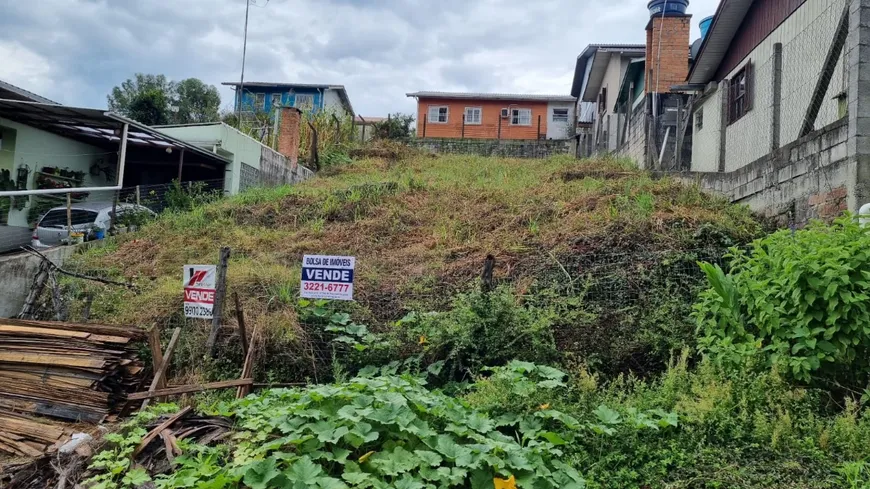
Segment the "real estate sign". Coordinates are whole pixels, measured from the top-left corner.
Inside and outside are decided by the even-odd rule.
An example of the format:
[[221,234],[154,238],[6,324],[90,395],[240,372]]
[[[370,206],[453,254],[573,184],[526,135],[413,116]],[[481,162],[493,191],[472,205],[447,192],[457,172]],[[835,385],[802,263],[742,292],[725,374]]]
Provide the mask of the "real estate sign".
[[184,289],[184,313],[187,318],[212,319],[215,298],[216,278],[216,265],[184,265],[183,283]]
[[304,298],[317,299],[346,300],[353,300],[353,288],[355,264],[355,257],[338,256],[304,255],[303,262],[300,296]]

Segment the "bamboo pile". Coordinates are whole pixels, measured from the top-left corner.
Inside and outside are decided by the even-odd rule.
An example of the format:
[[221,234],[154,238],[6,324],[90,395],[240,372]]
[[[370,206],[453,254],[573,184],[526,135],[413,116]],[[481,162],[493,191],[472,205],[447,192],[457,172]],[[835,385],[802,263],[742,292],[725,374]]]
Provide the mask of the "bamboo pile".
[[118,414],[124,406],[127,394],[141,389],[146,370],[138,358],[138,343],[145,338],[145,332],[137,328],[54,322],[42,322],[0,319],[0,417],[11,412],[41,415],[68,421],[98,423],[110,415]]

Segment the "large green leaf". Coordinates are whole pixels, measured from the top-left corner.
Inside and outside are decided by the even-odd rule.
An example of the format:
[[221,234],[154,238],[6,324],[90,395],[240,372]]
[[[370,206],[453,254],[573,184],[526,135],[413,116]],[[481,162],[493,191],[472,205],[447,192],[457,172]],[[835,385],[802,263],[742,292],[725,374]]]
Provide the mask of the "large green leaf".
[[307,485],[313,485],[317,482],[318,478],[322,473],[322,468],[316,464],[307,456],[303,456],[291,465],[289,469],[283,473],[288,479],[294,482],[300,482]]
[[252,489],[266,489],[270,481],[282,473],[276,467],[276,460],[273,458],[267,458],[249,465],[244,475],[243,481],[245,485]]

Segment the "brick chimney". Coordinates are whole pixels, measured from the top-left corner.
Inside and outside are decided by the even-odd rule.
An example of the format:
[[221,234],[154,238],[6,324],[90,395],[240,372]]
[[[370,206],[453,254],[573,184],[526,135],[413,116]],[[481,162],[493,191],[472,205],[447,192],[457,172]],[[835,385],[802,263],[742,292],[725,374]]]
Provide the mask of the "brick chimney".
[[300,137],[301,110],[290,107],[281,107],[278,111],[278,115],[279,119],[277,133],[277,151],[286,157],[292,168],[298,164]]
[[663,15],[653,15],[647,27],[646,58],[646,93],[669,93],[671,86],[685,84],[689,69],[691,15],[685,14],[667,13]]

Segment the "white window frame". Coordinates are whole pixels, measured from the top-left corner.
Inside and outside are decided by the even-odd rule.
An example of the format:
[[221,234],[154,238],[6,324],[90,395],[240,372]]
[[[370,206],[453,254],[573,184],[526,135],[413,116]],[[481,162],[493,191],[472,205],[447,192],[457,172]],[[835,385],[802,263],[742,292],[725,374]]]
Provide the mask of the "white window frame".
[[[510,126],[532,126],[532,109],[528,108],[511,108]],[[528,113],[528,123],[522,123],[522,118],[521,113]],[[513,121],[516,119],[516,123]]]
[[[294,107],[302,111],[313,111],[315,102],[313,94],[303,93],[296,93],[294,99]],[[300,98],[305,101],[305,104],[300,103]]]
[[[449,112],[450,114],[449,106],[445,105],[429,105],[427,113],[427,122],[433,124],[447,124],[449,121]],[[440,122],[440,115],[441,109],[445,109],[445,120]],[[432,115],[433,109],[438,111],[438,115],[435,120],[432,120]]]
[[265,93],[256,93],[255,96],[255,103],[254,105],[255,109],[264,110],[265,110],[266,98],[266,97]]
[[[552,115],[552,122],[557,123],[566,123],[570,121],[570,109],[566,108],[554,108]],[[556,111],[564,111],[564,119],[561,114],[557,120]]]
[[[482,107],[465,107],[465,125],[482,125]],[[476,110],[477,117],[475,121],[473,116]]]
[[[273,108],[274,108],[280,105],[281,103],[282,98],[282,94],[278,93],[275,93],[271,94],[271,104]],[[277,103],[276,101],[277,98]]]

